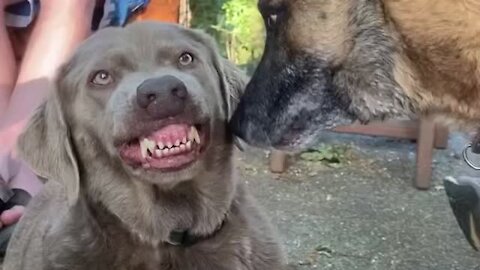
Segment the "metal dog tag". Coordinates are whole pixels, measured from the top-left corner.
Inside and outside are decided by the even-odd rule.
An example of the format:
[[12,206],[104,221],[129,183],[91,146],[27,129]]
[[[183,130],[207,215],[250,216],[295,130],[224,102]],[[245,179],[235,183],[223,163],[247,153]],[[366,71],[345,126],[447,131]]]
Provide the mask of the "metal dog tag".
[[[469,150],[473,150],[473,148],[472,144],[469,144],[464,148],[463,153],[463,158],[466,163],[472,168],[475,170],[480,170],[480,165],[475,165],[472,161],[468,154]],[[473,154],[473,151],[469,151],[472,152]]]

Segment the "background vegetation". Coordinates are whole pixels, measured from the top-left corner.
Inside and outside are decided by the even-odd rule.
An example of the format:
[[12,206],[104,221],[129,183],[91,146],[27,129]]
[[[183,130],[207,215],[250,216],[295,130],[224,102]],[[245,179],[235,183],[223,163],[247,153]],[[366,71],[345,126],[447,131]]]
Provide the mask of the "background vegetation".
[[190,0],[190,5],[192,12],[192,18],[191,23],[192,27],[204,29],[215,37],[218,43],[222,54],[240,66],[245,68],[249,73],[253,71],[263,52],[265,35],[263,21],[257,9],[257,0]]

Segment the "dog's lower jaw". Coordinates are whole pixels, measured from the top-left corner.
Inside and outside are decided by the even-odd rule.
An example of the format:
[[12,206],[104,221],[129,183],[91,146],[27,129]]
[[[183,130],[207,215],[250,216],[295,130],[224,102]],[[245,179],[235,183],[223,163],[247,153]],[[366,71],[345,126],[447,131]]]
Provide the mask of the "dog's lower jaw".
[[204,166],[202,159],[194,161],[187,166],[176,171],[164,171],[153,169],[133,168],[127,164],[124,164],[124,169],[127,175],[131,175],[131,180],[134,181],[146,184],[148,186],[154,187],[159,190],[166,191],[172,190],[178,185],[187,182],[192,181],[197,173],[203,170]]

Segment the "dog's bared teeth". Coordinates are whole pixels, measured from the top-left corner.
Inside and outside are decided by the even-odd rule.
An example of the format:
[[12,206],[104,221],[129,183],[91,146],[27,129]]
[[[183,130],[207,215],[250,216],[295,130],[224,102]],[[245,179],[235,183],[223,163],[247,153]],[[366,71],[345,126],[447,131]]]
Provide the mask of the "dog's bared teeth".
[[158,148],[161,150],[165,147],[163,143],[160,141],[158,141],[157,144]]
[[193,141],[194,139],[194,130],[196,130],[194,126],[191,126],[191,127],[188,133],[188,141]]
[[146,158],[147,154],[147,149],[146,144],[142,141],[144,140],[140,141],[140,146],[141,154],[142,158]]
[[168,149],[170,148],[166,148],[162,150],[162,152],[163,156],[164,156],[168,155],[170,150]]
[[190,141],[189,140],[186,144],[186,148],[187,150],[191,150],[192,146],[192,142]]
[[156,145],[154,141],[147,139],[149,138],[145,138],[140,141],[140,148],[142,157],[145,158],[148,156],[149,156],[149,151],[151,155],[155,149]]
[[177,146],[181,145],[180,144],[180,140],[176,139],[178,140],[176,140],[174,145]]
[[162,152],[163,151],[158,149],[154,151],[156,152],[155,153],[156,157],[161,158],[163,156]]
[[192,134],[193,132],[193,141],[197,143],[198,144],[202,143],[200,141],[200,135],[198,135],[198,131],[197,128],[193,127],[192,131],[193,130]]
[[186,146],[187,145],[183,144],[179,146],[181,152],[182,150],[182,152],[185,151],[186,147]]
[[172,148],[173,145],[172,142],[167,142],[166,145],[168,148]]
[[201,143],[199,134],[196,128],[194,128],[194,141],[198,144],[200,144]]
[[150,151],[150,153],[153,153],[156,147],[156,145],[155,141],[147,139],[146,140],[147,151],[148,150]]
[[197,142],[195,143],[199,144],[201,143],[200,138],[198,131],[195,126],[191,126],[188,136],[188,140],[190,141]]
[[182,139],[182,143],[185,144],[186,144],[187,140],[187,138],[185,137]]

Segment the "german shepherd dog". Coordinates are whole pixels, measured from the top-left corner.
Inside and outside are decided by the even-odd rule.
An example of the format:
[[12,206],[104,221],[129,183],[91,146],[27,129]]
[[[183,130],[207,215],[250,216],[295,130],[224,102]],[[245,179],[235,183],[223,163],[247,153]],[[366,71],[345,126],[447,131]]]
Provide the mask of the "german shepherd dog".
[[[322,131],[356,120],[363,122],[399,117],[409,117],[426,113],[439,116],[446,122],[458,124],[467,130],[478,125],[480,118],[480,0],[414,0],[260,0],[258,5],[265,22],[267,34],[266,45],[263,56],[230,123],[233,131],[246,142],[259,147],[272,147],[285,150],[301,150],[311,145]],[[469,232],[476,231],[480,233],[480,223],[463,227]]]

